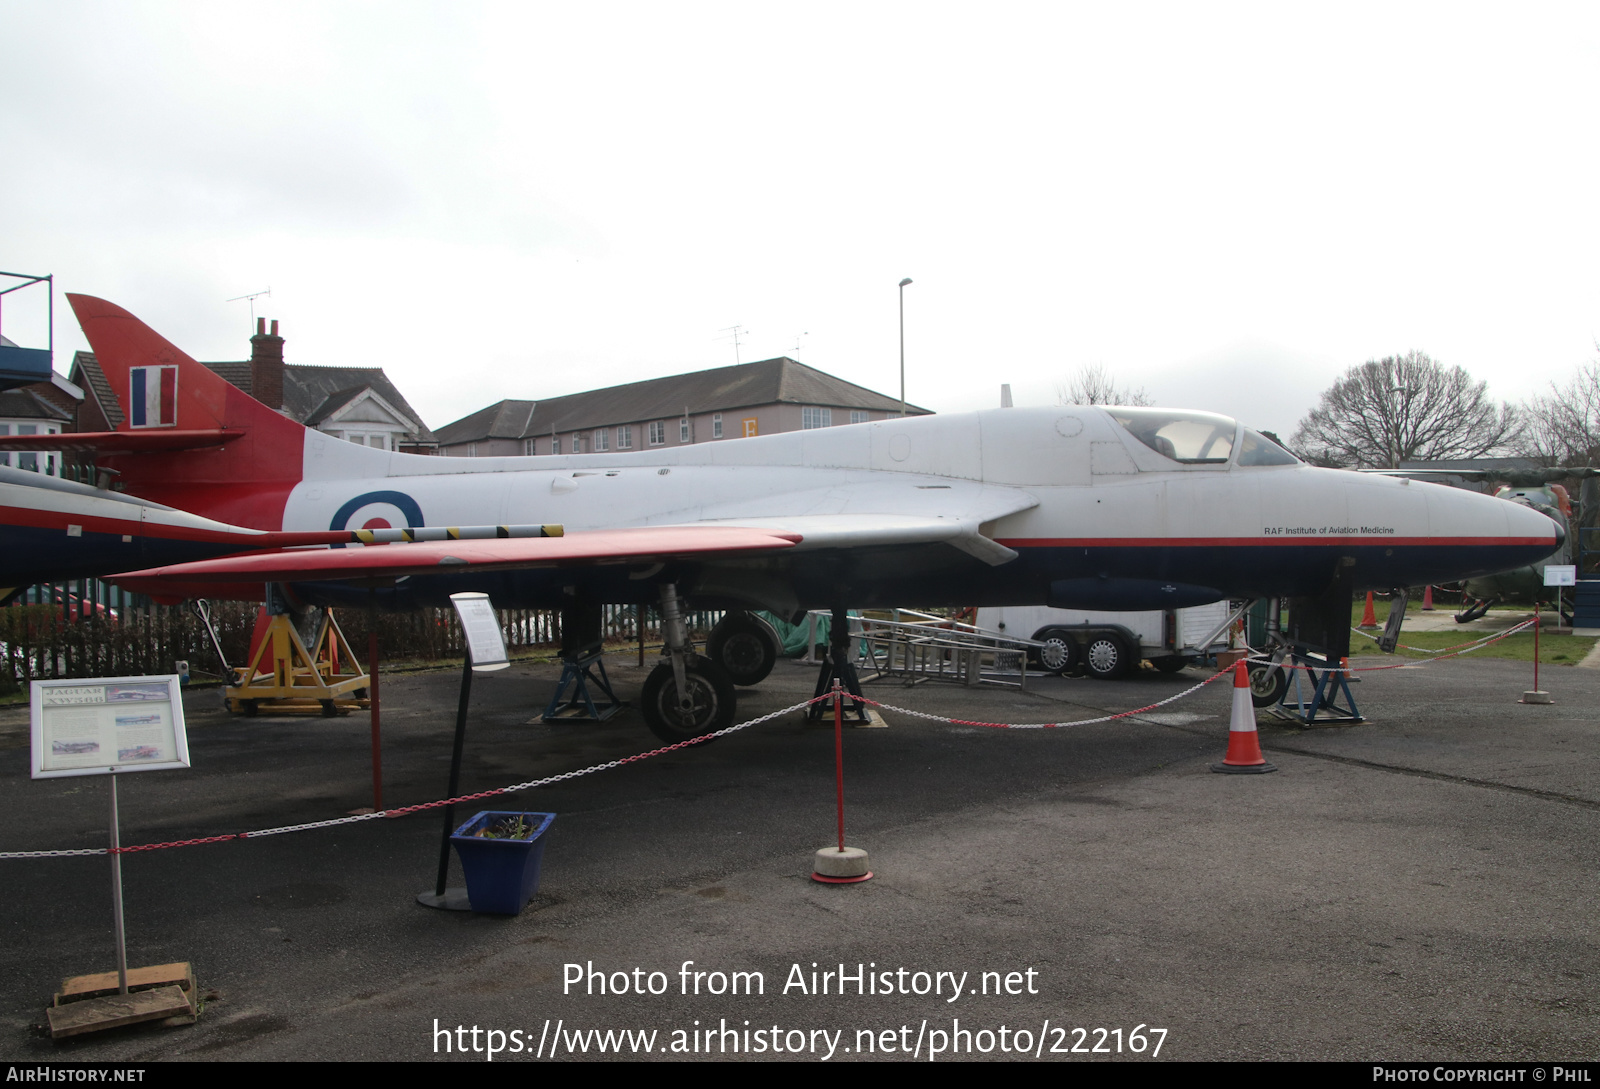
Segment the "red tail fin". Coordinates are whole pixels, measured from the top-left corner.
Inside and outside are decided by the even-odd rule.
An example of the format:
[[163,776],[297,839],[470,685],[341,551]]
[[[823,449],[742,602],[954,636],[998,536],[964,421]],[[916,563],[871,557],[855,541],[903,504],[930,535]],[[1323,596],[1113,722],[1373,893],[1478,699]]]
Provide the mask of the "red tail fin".
[[122,308],[98,298],[68,293],[69,300],[125,417],[118,431],[240,429],[244,436],[213,449],[106,456],[101,463],[120,472],[120,480],[130,493],[233,524],[272,530],[280,529],[288,494],[302,478],[305,428],[258,401],[197,362]]

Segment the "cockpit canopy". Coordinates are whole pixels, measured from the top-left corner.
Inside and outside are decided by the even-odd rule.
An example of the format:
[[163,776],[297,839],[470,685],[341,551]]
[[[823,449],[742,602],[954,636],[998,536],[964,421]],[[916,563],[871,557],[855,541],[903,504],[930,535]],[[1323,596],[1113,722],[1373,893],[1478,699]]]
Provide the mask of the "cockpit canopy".
[[1115,421],[1146,446],[1167,458],[1181,464],[1227,464],[1233,455],[1236,435],[1239,439],[1238,466],[1298,465],[1298,459],[1278,444],[1247,428],[1243,429],[1231,418],[1211,413],[1154,408],[1108,407],[1107,411]]

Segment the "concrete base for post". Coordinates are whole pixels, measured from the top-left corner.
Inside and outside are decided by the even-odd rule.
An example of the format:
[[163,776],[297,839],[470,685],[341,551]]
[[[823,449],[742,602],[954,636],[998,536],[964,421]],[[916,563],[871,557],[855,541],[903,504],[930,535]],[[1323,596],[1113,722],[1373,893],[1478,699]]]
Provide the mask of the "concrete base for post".
[[1539,690],[1530,690],[1523,693],[1522,698],[1517,702],[1525,704],[1529,704],[1548,705],[1553,704],[1553,699],[1547,691]]
[[[847,718],[842,724],[845,728],[865,729],[870,728],[888,728],[888,724],[880,715],[876,714],[872,707],[862,709],[867,721],[862,722]],[[799,712],[804,727],[811,728],[821,728],[832,730],[831,707],[829,713],[825,718],[812,719],[806,710]],[[850,705],[846,704],[847,712],[853,715],[853,711],[847,711]]]
[[836,846],[821,848],[815,853],[812,879],[824,883],[860,883],[874,876],[870,870],[868,852],[864,849],[846,846],[842,850]]

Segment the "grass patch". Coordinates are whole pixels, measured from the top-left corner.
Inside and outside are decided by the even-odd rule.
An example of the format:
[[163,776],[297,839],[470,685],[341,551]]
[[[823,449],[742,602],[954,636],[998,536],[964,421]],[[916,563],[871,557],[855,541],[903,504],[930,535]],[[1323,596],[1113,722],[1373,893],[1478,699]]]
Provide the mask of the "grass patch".
[[[1595,645],[1596,639],[1591,637],[1542,633],[1539,638],[1541,664],[1573,665],[1584,658]],[[1497,658],[1533,662],[1534,638],[1532,631],[1524,631],[1468,653],[1465,658]],[[1476,636],[1480,637],[1491,633],[1454,630],[1450,631],[1418,632],[1401,631],[1401,643],[1413,648],[1436,651],[1466,643]],[[1351,654],[1369,655],[1380,654],[1375,643],[1352,633]],[[1400,646],[1395,655],[1411,658],[1429,658],[1437,655]]]
[[[1492,633],[1467,630],[1409,631],[1403,629],[1399,640],[1414,650],[1402,645],[1395,655],[1418,659],[1438,656],[1424,651],[1438,651],[1461,645]],[[1597,641],[1593,637],[1551,634],[1547,629],[1539,636],[1541,664],[1574,665],[1586,657]],[[1462,657],[1497,658],[1533,662],[1534,636],[1530,629],[1468,653]],[[1392,601],[1374,597],[1374,611],[1378,629],[1368,629],[1374,637],[1379,634],[1391,611]],[[1351,654],[1368,655],[1381,654],[1375,643],[1353,632],[1351,639]],[[1351,627],[1358,628],[1364,613],[1364,598],[1353,602]],[[1420,612],[1420,599],[1414,597],[1407,602],[1407,615]],[[1440,612],[1457,610],[1458,604],[1440,602],[1436,595],[1436,606]]]

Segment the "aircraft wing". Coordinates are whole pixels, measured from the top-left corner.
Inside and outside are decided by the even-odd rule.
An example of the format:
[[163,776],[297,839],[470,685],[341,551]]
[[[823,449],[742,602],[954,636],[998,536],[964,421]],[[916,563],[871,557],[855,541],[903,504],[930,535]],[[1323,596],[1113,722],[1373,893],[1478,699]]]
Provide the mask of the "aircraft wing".
[[[348,548],[302,549],[244,554],[129,572],[113,578],[123,588],[165,597],[209,583],[300,582],[459,573],[465,570],[508,570],[602,563],[652,562],[787,550],[801,551],[945,542],[993,566],[1011,561],[1017,553],[981,533],[982,523],[1037,504],[1029,494],[1005,488],[985,501],[948,515],[852,513],[712,519],[695,523],[568,532],[565,536],[429,541]],[[414,531],[388,531],[404,537]]]
[[459,573],[466,570],[509,570],[591,563],[623,563],[790,549],[796,545],[799,536],[743,527],[707,525],[626,528],[572,533],[564,536],[442,541],[332,549],[313,549],[239,555],[125,573],[112,579],[126,589],[158,595],[171,593],[173,587],[204,583],[294,582]]

